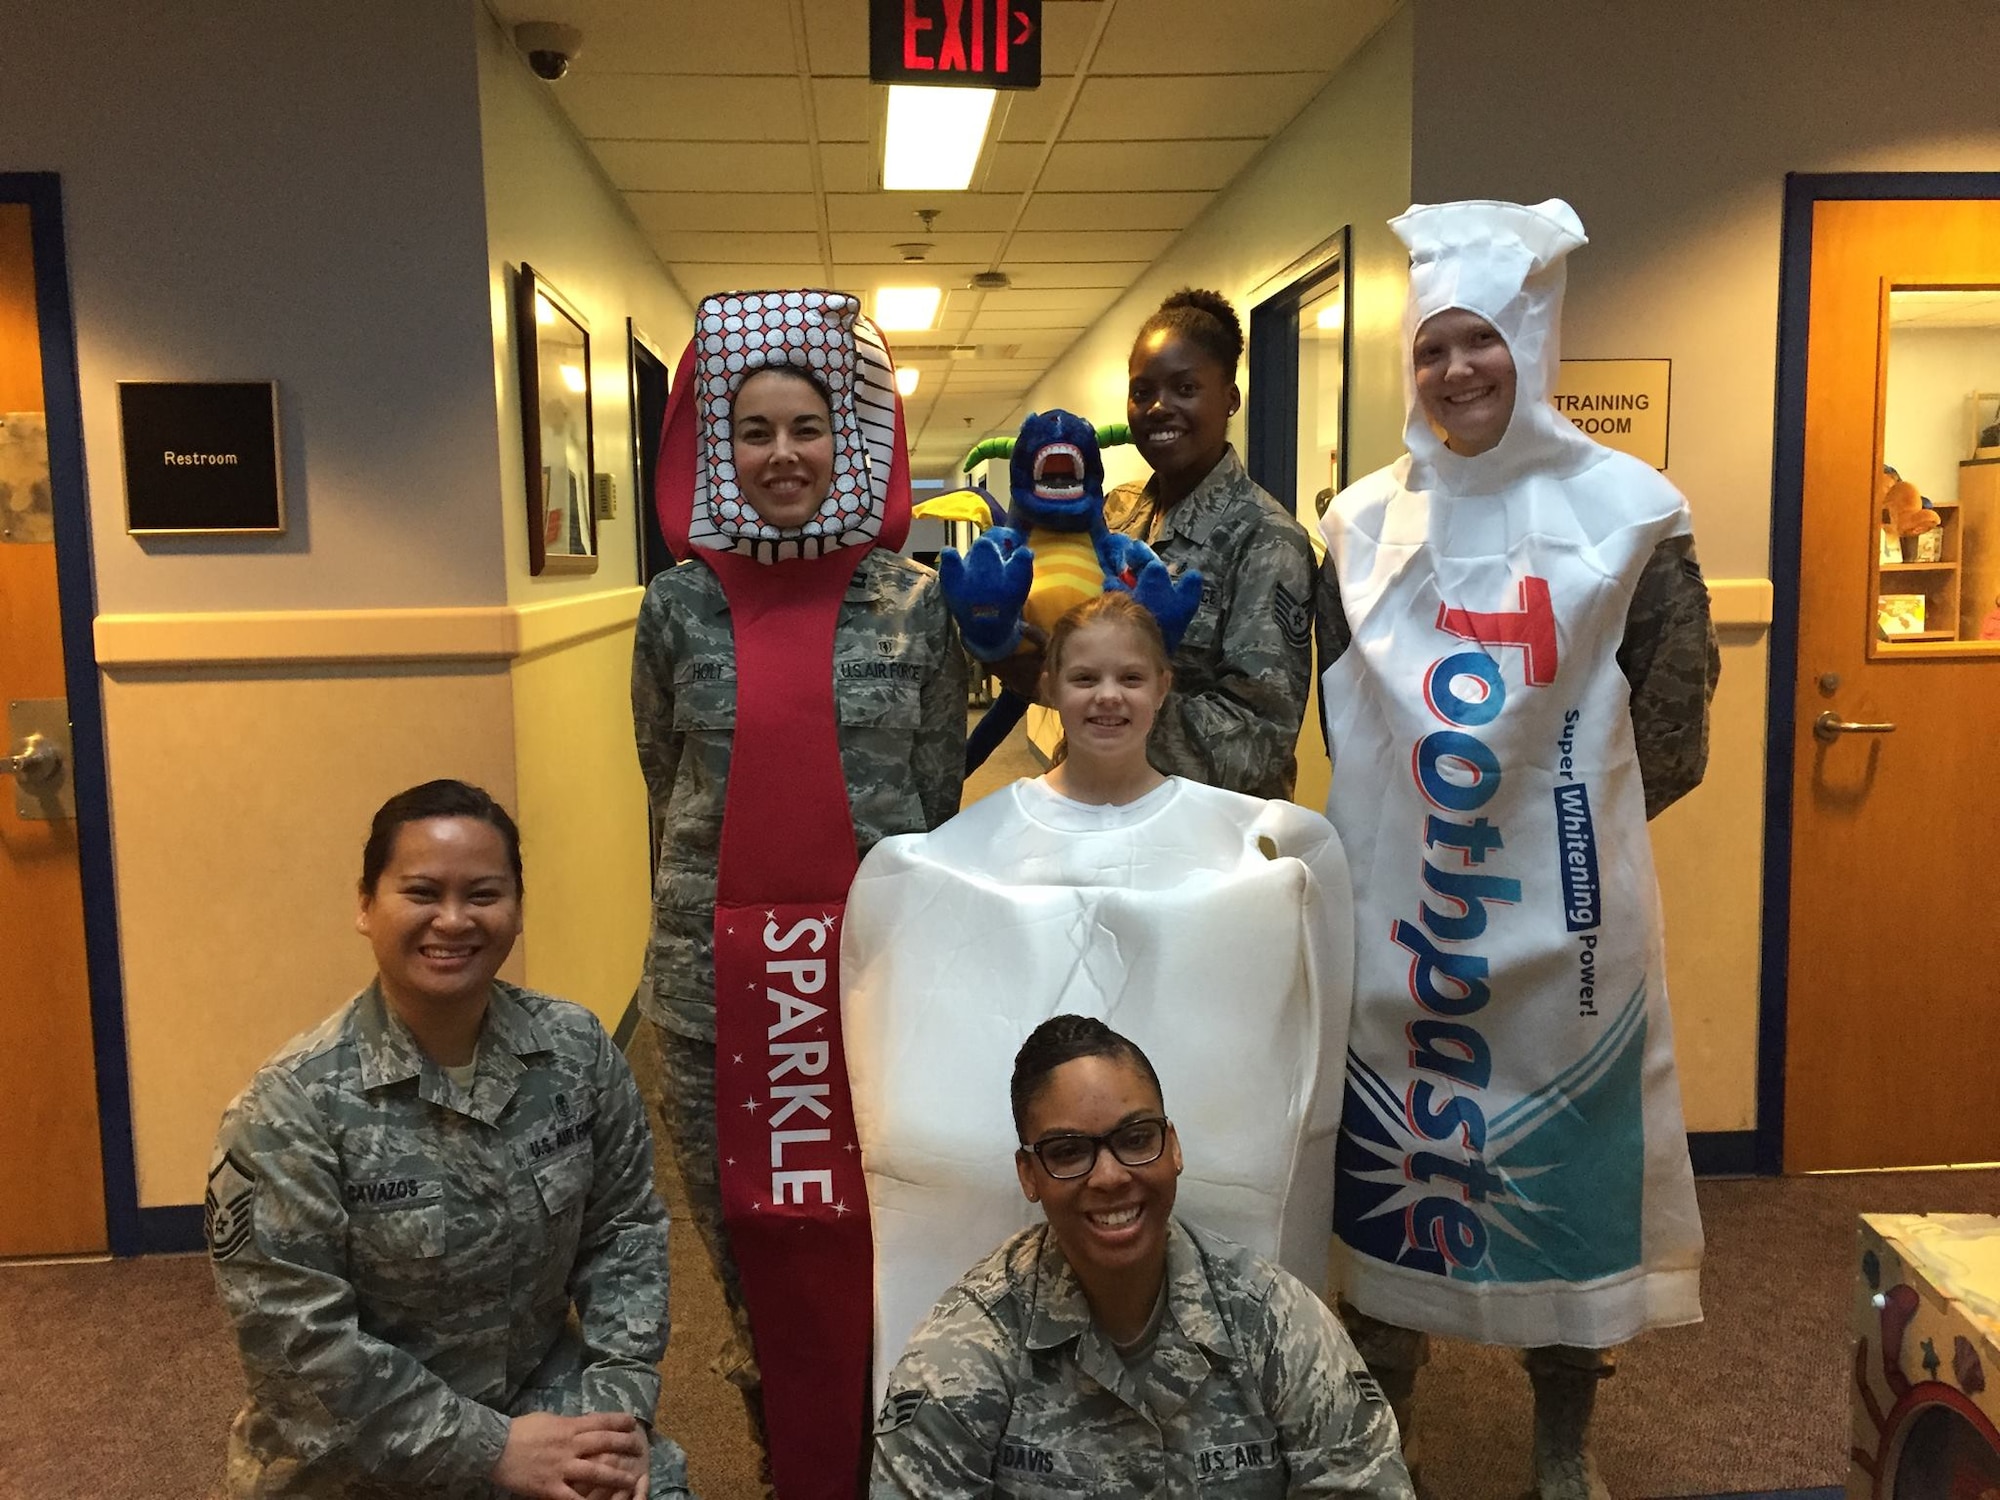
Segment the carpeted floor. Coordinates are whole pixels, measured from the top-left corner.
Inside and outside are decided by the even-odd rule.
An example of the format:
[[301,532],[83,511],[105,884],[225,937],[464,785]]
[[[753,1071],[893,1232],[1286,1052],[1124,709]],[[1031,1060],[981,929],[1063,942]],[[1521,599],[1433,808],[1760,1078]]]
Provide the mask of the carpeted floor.
[[[1700,1192],[1710,1248],[1704,1272],[1705,1324],[1648,1336],[1631,1346],[1604,1394],[1599,1446],[1607,1479],[1621,1500],[1838,1487],[1845,1479],[1847,1320],[1855,1215],[1863,1211],[1989,1211],[2000,1198],[2000,1172],[1898,1174],[1703,1183]],[[218,1495],[227,1426],[242,1391],[232,1343],[201,1256],[110,1262],[0,1266],[0,1498],[77,1495],[99,1500],[207,1500]],[[1504,1352],[1444,1345],[1427,1374],[1418,1400],[1437,1500],[1517,1500],[1526,1483],[1526,1379]],[[758,1493],[741,1409],[732,1390],[704,1370],[723,1329],[720,1296],[691,1228],[676,1221],[671,1237],[675,1337],[665,1364],[661,1426],[689,1450],[696,1489],[709,1500],[749,1500]],[[650,1036],[642,1031],[634,1063],[652,1068]],[[678,1184],[662,1180],[671,1204]]]
[[[1865,1211],[1992,1211],[2000,1198],[2000,1170],[1707,1182],[1699,1190],[1709,1249],[1703,1272],[1705,1323],[1644,1337],[1629,1348],[1602,1398],[1598,1446],[1607,1480],[1620,1500],[1812,1490],[1841,1486],[1846,1476],[1848,1321],[1856,1214]],[[0,1266],[0,1500],[61,1495],[103,1500],[205,1500],[218,1495],[228,1423],[241,1397],[241,1376],[204,1257]],[[1439,1500],[1516,1500],[1526,1487],[1529,1401],[1525,1377],[1505,1351],[1442,1345],[1418,1393],[1429,1479]],[[674,1335],[666,1361],[660,1425],[689,1451],[695,1489],[709,1500],[750,1500],[759,1493],[743,1415],[733,1390],[705,1371],[725,1326],[720,1295],[694,1232],[677,1212],[670,1238]],[[968,788],[970,798],[1038,768],[1017,732]],[[640,1027],[632,1056],[642,1080],[656,1069],[651,1032]],[[663,1167],[661,1193],[676,1208],[680,1187]],[[1833,1489],[1782,1500],[1835,1500]]]

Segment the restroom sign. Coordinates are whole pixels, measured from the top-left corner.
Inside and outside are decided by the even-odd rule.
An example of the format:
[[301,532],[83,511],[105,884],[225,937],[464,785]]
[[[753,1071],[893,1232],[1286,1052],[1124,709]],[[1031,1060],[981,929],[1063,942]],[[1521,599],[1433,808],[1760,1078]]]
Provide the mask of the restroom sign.
[[874,83],[1014,89],[1038,89],[1041,79],[1041,0],[870,0],[870,79]]
[[1556,409],[1590,438],[1612,449],[1632,455],[1659,470],[1667,468],[1671,360],[1665,359],[1562,359],[1553,400]]

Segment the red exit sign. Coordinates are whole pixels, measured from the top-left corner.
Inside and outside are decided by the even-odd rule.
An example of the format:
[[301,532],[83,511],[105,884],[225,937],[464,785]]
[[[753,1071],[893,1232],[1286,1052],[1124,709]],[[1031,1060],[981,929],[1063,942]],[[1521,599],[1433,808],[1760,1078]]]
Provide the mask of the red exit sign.
[[1037,89],[1041,80],[1041,0],[870,0],[870,78],[877,83],[1017,89]]

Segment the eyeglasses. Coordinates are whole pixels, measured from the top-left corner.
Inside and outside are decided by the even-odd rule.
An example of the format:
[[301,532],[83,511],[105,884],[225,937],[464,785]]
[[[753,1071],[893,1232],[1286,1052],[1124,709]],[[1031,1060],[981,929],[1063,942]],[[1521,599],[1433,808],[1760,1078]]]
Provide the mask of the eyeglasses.
[[1100,1148],[1109,1147],[1115,1159],[1128,1168],[1144,1167],[1158,1160],[1164,1151],[1171,1122],[1164,1117],[1150,1117],[1133,1120],[1104,1135],[1068,1134],[1051,1135],[1032,1144],[1025,1144],[1020,1148],[1036,1157],[1045,1172],[1055,1180],[1070,1180],[1085,1177],[1094,1170]]

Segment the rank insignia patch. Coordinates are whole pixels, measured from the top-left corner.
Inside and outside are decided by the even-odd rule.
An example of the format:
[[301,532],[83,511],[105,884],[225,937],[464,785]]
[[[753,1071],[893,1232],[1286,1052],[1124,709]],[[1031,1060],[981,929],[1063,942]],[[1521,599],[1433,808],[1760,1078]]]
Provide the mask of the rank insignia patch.
[[231,1258],[248,1243],[252,1230],[252,1208],[255,1185],[254,1175],[230,1152],[225,1152],[209,1174],[203,1208],[204,1230],[212,1258],[219,1262]]
[[1311,617],[1306,601],[1294,597],[1288,589],[1280,585],[1274,591],[1274,612],[1281,634],[1288,644],[1296,648],[1303,648],[1309,644],[1311,636]]
[[875,1427],[875,1435],[882,1435],[900,1428],[912,1420],[926,1399],[925,1393],[916,1389],[891,1394],[885,1401]]

